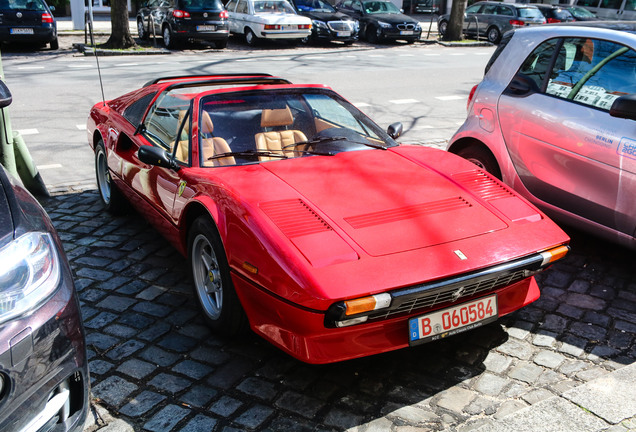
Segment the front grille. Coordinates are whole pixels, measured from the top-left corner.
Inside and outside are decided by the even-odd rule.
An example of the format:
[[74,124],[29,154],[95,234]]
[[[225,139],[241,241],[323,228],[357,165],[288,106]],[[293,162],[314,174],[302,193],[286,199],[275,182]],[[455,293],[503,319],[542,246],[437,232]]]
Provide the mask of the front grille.
[[402,24],[398,24],[397,27],[400,30],[414,30],[415,28],[415,24],[411,23],[400,23]]
[[342,31],[352,31],[354,30],[353,25],[353,21],[329,21],[327,24],[329,28],[333,31],[337,32]]

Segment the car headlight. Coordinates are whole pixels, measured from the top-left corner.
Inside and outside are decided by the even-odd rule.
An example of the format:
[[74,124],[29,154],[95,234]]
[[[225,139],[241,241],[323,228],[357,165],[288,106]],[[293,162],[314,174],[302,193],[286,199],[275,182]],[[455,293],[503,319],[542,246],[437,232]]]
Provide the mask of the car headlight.
[[421,26],[420,23],[417,23],[415,27],[415,31],[417,31],[421,30]]
[[318,29],[320,29],[327,30],[328,28],[326,23],[322,21],[316,20],[312,20],[312,24]]
[[378,21],[378,25],[383,28],[390,28],[393,26],[389,23],[383,22],[382,21]]
[[48,233],[40,232],[30,232],[23,235],[0,250],[0,323],[3,323],[27,311],[36,307],[53,294],[59,283],[61,274],[59,257],[52,237]]

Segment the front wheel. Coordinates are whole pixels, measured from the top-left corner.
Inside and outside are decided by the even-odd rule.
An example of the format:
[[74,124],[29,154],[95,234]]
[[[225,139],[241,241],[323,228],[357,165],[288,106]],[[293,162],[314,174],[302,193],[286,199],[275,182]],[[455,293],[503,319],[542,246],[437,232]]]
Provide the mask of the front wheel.
[[474,164],[501,180],[501,172],[495,157],[487,150],[481,147],[467,147],[457,152],[458,155]]
[[440,22],[438,27],[438,31],[441,36],[443,36],[446,34],[448,26],[448,22],[447,21],[444,21]]
[[251,46],[255,46],[257,42],[257,38],[253,31],[249,28],[245,30],[245,38],[247,45]]
[[214,223],[209,216],[199,216],[192,225],[188,237],[188,251],[194,283],[195,294],[203,312],[205,319],[214,330],[225,336],[234,336],[245,332],[248,327],[248,321],[233,286],[227,261],[220,237],[214,227]]
[[494,44],[498,44],[500,42],[501,36],[501,32],[495,27],[491,27],[487,32],[487,37],[488,41]]
[[382,31],[379,27],[377,28],[369,27],[366,32],[366,38],[369,43],[374,43],[372,44],[378,43],[381,39],[382,35]]
[[114,214],[119,214],[124,213],[127,208],[127,202],[119,190],[113,183],[108,166],[106,150],[102,139],[100,139],[95,148],[95,165],[97,185],[101,200],[106,210]]

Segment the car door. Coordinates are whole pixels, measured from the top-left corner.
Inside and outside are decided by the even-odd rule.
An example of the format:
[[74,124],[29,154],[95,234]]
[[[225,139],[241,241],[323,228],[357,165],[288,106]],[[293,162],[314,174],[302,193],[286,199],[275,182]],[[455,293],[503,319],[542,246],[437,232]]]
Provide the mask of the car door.
[[609,110],[615,100],[622,96],[636,93],[636,50],[614,42],[589,38],[557,38],[546,41],[536,48],[521,67],[517,79],[526,79],[532,89],[525,93],[511,87],[500,97],[498,105],[499,119],[504,138],[516,170],[526,189],[533,195],[543,201],[590,220],[633,236],[636,225],[636,206],[633,196],[636,189],[636,121],[610,116]]
[[488,4],[482,4],[478,3],[468,7],[465,12],[465,17],[463,25],[464,33],[472,35],[476,35],[478,31],[483,32],[484,22],[486,17],[484,17],[485,10],[490,11],[489,14],[496,9],[496,5]]
[[229,16],[228,25],[229,29],[231,33],[237,33],[237,18],[235,12],[236,7],[238,2],[238,0],[231,0],[227,3],[226,7]]

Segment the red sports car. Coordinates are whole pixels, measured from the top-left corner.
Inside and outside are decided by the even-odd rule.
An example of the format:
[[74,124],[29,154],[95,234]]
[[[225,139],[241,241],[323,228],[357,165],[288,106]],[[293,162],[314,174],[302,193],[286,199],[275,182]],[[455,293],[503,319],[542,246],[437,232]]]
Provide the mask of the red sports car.
[[436,340],[491,322],[536,300],[540,293],[533,276],[567,253],[569,237],[532,205],[481,169],[454,154],[419,146],[398,145],[395,140],[403,130],[399,122],[384,130],[336,93],[323,85],[294,85],[284,79],[263,74],[163,77],[119,98],[93,106],[88,119],[88,140],[94,151],[99,192],[107,210],[120,212],[128,200],[190,261],[195,292],[207,322],[220,333],[231,336],[250,329],[293,356],[308,363],[328,363],[374,354]]

